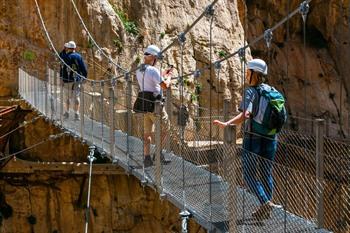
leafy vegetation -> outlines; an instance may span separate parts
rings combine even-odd
[[[113,38],[113,44],[117,47],[119,51],[122,51],[123,47],[123,45],[119,38],[115,38],[114,40]]]
[[[141,60],[141,57],[139,56],[137,56],[135,60],[136,65],[137,64],[140,64]]]
[[[221,50],[219,52],[218,50],[218,55],[221,59],[222,58],[226,57],[227,53],[225,51]]]
[[[23,58],[28,61],[32,61],[36,59],[36,55],[35,52],[34,52],[30,50],[25,50],[23,53]]]
[[[121,10],[120,10],[115,6],[112,4],[111,4],[115,12],[118,16],[122,23],[124,27],[127,32],[134,36],[137,36],[139,34],[139,30],[137,26],[136,22],[132,21],[130,21],[126,13]]]

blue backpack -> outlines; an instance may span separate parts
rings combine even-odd
[[[272,87],[266,84],[262,84],[255,88],[258,94],[258,109],[253,112],[257,113],[253,116],[251,123],[252,123],[252,131],[259,134],[267,136],[272,136],[281,131],[282,127],[286,123],[287,119],[287,114],[285,106],[285,100],[283,96],[279,91]]]

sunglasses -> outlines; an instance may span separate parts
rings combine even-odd
[[[147,53],[144,53],[145,56],[151,56],[152,54],[145,52]]]

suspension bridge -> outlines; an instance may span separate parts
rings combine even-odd
[[[326,188],[331,190],[333,185],[341,185],[344,191],[343,198],[350,194],[349,183],[346,181],[335,183],[331,176],[337,174],[339,180],[343,180],[348,174],[346,164],[349,147],[348,144],[325,136],[324,119],[307,119],[290,116],[290,121],[297,121],[303,123],[301,125],[312,125],[312,130],[294,129],[290,125],[282,131],[278,140],[279,146],[276,157],[282,158],[273,163],[273,170],[276,184],[273,201],[282,206],[273,209],[270,219],[256,219],[250,215],[259,205],[257,198],[244,187],[241,159],[243,153],[242,145],[237,142],[245,132],[229,126],[225,132],[213,131],[211,122],[215,116],[210,104],[209,110],[197,106],[195,113],[207,112],[207,116],[193,115],[194,124],[187,124],[180,110],[177,119],[170,119],[171,129],[166,135],[165,145],[161,143],[161,102],[156,102],[156,116],[155,142],[151,147],[155,154],[155,165],[151,167],[143,167],[143,125],[137,123],[143,122],[141,114],[136,114],[131,110],[137,88],[133,79],[136,70],[128,70],[115,63],[97,44],[79,13],[79,11],[73,0],[71,1],[80,21],[89,37],[103,56],[106,56],[121,74],[119,77],[111,74],[111,78],[106,80],[94,80],[83,77],[83,82],[81,82],[81,98],[80,121],[63,117],[64,99],[69,98],[70,91],[65,89],[59,77],[59,64],[47,63],[45,78],[34,75],[23,67],[18,70],[19,94],[33,110],[37,111],[39,115],[50,121],[65,132],[78,138],[84,143],[90,145],[90,170],[86,168],[77,170],[75,164],[45,164],[45,167],[33,163],[30,170],[21,163],[12,163],[12,169],[3,172],[19,171],[21,168],[28,172],[33,170],[57,170],[84,173],[114,174],[119,173],[122,167],[125,172],[138,178],[142,184],[153,188],[160,194],[160,197],[169,200],[181,210],[182,232],[187,232],[187,218],[192,217],[209,232],[342,232],[342,228],[336,223],[347,220],[347,213],[335,214],[336,208],[344,208],[346,202],[335,207],[327,200],[325,192]],[[162,50],[161,55],[164,55],[173,46],[180,46],[181,65],[178,77],[180,88],[181,106],[184,104],[184,77],[195,76],[198,79],[203,72],[209,72],[211,76],[214,69],[218,78],[221,71],[221,63],[237,55],[242,61],[242,76],[244,77],[245,50],[263,39],[269,48],[274,30],[289,21],[289,19],[300,13],[305,25],[310,0],[302,2],[299,7],[290,13],[273,27],[248,44],[219,60],[212,61],[212,50],[210,54],[211,65],[185,74],[183,68],[184,45],[187,33],[206,15],[210,19],[210,33],[215,12],[214,6],[218,0],[213,1],[193,23],[178,35],[176,39]],[[35,0],[38,15],[53,56],[63,65],[64,61],[59,56],[46,27],[38,2]],[[110,159],[111,165],[102,165],[100,168],[92,166],[96,147],[103,154]],[[171,118],[173,101],[171,90],[167,90],[165,107]],[[231,113],[228,110],[229,101],[224,101],[223,112],[214,118],[228,119]],[[162,164],[160,159],[161,152],[172,163]],[[124,79],[127,88],[118,87],[118,80]],[[334,152],[345,155],[340,158],[334,156]],[[265,159],[257,157],[257,162],[263,163]],[[295,160],[296,157],[303,161],[303,166],[299,166],[302,162]],[[212,48],[212,33],[209,39]],[[73,110],[70,110],[70,116],[74,115]],[[212,98],[211,90],[208,97]]]

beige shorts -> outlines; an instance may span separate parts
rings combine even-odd
[[[144,134],[149,134],[154,133],[155,129],[156,117],[155,113],[143,113],[145,114],[140,114],[143,118],[144,126]],[[170,127],[169,123],[168,116],[164,108],[162,109],[161,120],[161,128],[162,134],[166,133],[169,129]]]
[[[67,83],[61,82],[61,85],[63,85],[63,88],[64,102],[69,103],[71,99],[72,101],[73,99],[74,103],[78,103],[79,105],[80,99],[80,83],[72,82]]]

